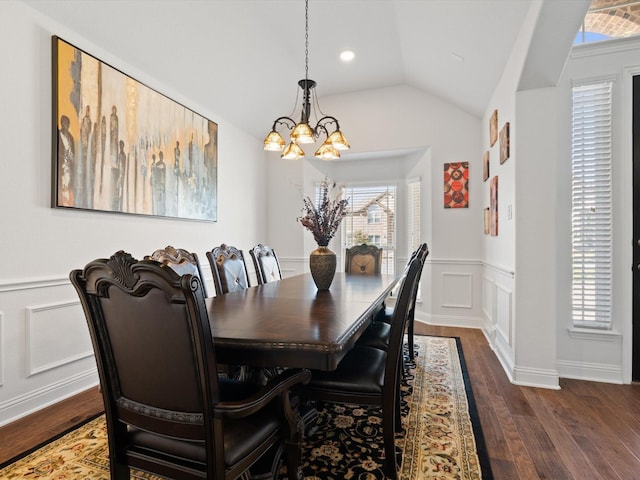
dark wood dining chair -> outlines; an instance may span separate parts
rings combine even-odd
[[[206,298],[207,294],[206,287],[204,280],[199,259],[195,252],[190,252],[184,249],[174,247],[170,245],[162,249],[157,249],[150,255],[143,258],[154,260],[169,266],[180,275],[189,274],[195,275],[199,277],[203,285],[203,291]]]
[[[223,244],[214,248],[206,253],[212,271],[216,295],[220,295],[249,288],[251,286],[247,269],[242,251],[234,247]]]
[[[345,273],[357,274],[372,275],[381,273],[382,257],[382,249],[374,245],[366,244],[355,245],[345,250]]]
[[[320,371],[312,370],[312,378],[308,384],[294,387],[294,391],[304,399],[326,402],[365,405],[376,405],[382,407],[382,425],[385,456],[384,471],[387,477],[393,479],[397,479],[397,469],[394,437],[396,432],[401,430],[400,399],[400,380],[401,360],[405,327],[408,319],[414,285],[421,265],[416,258],[410,265],[406,275],[401,281],[398,298],[394,309],[389,347],[385,350],[357,345],[346,354],[335,371]]]
[[[385,307],[377,314],[375,319],[367,328],[358,340],[356,344],[386,350],[389,344],[394,307]],[[414,328],[415,308],[419,284],[423,268],[420,268],[412,294],[409,314],[409,318],[407,322],[407,340],[410,360],[415,357]],[[427,244],[423,243],[413,252],[403,274],[405,275],[412,261],[417,258],[421,263],[423,267],[429,253]]]
[[[106,416],[111,480],[129,480],[131,469],[138,469],[167,478],[224,480],[248,477],[248,469],[268,452],[280,448],[284,449],[288,470],[299,472],[300,436],[297,417],[290,404],[290,387],[309,380],[309,372],[293,369],[287,370],[262,387],[218,377],[214,342],[200,279],[192,274],[181,275],[154,260],[137,260],[121,250],[108,259],[98,259],[70,273],[70,278],[79,296],[86,318],[96,358]]]
[[[263,284],[275,281],[281,280],[282,278],[279,262],[274,249],[264,245],[258,244],[249,251],[255,268],[258,284]]]

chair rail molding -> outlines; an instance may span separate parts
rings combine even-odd
[[[482,262],[484,268],[490,271],[493,271],[511,278],[515,278],[515,268],[503,265],[486,262]]]
[[[445,258],[427,258],[425,264],[442,265],[474,265],[476,266],[485,264],[481,260],[475,259]]]
[[[48,276],[46,277],[37,277],[29,279],[19,279],[8,281],[0,281],[0,293],[12,292],[16,291],[33,289],[54,287],[58,286],[71,285],[68,276]]]

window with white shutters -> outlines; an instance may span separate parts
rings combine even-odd
[[[612,142],[611,136],[612,113],[612,81],[597,82],[573,86],[572,133],[572,204],[571,219],[572,241],[572,319],[574,327],[606,329],[611,328],[612,280]]]
[[[407,184],[407,252],[413,252],[418,247],[421,242],[420,227],[420,199],[421,187],[419,179],[410,179]]]
[[[407,183],[407,251],[409,254],[414,251],[415,251],[422,241],[420,230],[420,200],[421,186],[420,179],[410,179]],[[422,280],[418,287],[418,292],[416,297],[419,302],[421,298],[421,290]]]
[[[344,198],[349,198],[348,213],[342,223],[343,227],[343,237],[346,247],[366,243],[375,245],[383,249],[382,264],[381,272],[393,274],[395,270],[396,246],[395,238],[396,220],[396,185],[388,185],[358,186],[347,185],[344,190]]]

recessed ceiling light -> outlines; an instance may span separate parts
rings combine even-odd
[[[340,53],[340,60],[346,63],[353,61],[355,57],[355,53],[351,50],[345,50]]]
[[[464,63],[465,59],[462,55],[460,55],[454,52],[451,52],[450,54],[452,59],[458,62],[463,63]]]

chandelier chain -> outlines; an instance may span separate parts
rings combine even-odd
[[[309,28],[308,13],[308,0],[305,0],[305,80],[308,80],[308,65],[309,37],[308,32]]]

